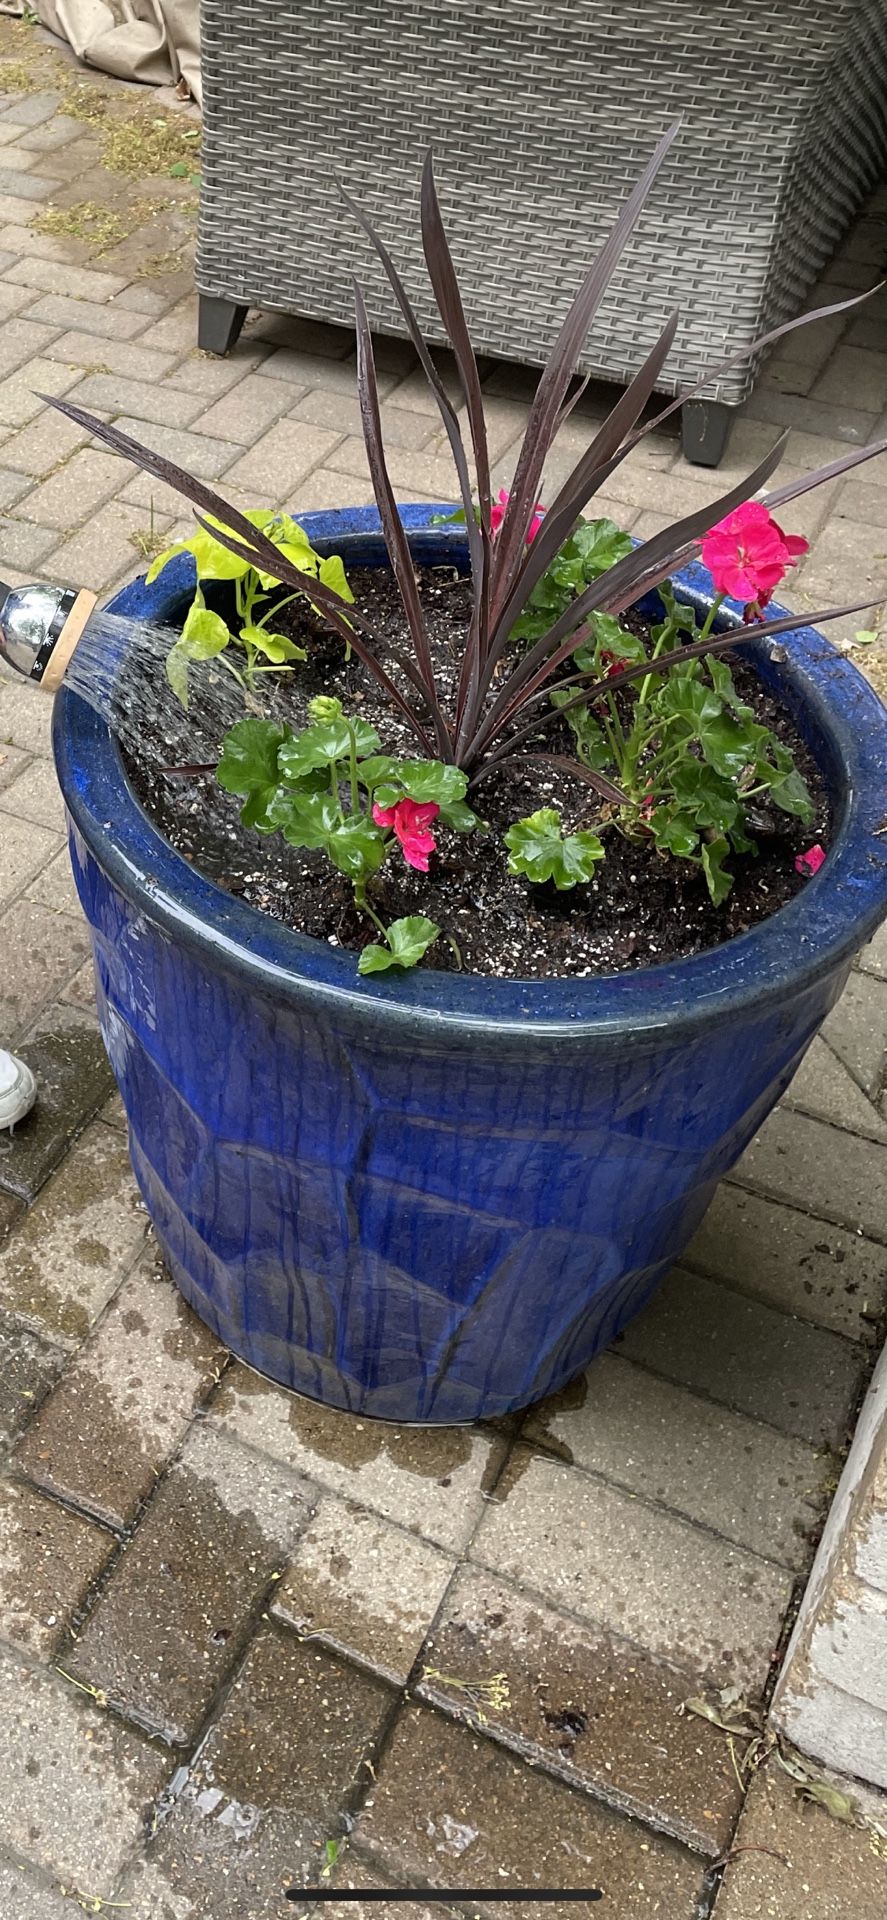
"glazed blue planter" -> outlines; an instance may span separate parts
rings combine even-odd
[[[853,957],[887,912],[887,715],[864,679],[816,631],[801,630],[782,649],[751,641],[762,676],[792,707],[826,777],[837,813],[832,847],[822,871],[773,918],[724,946],[674,964],[594,979],[511,981],[427,970],[360,979],[354,955],[288,931],[199,876],[158,834],[132,795],[110,730],[87,704],[63,688],[55,705],[55,753],[69,815],[74,874],[93,936],[102,1031],[127,1111],[133,1167],[172,1273],[189,1303],[236,1354],[283,1385],[337,1408],[404,1422],[462,1422],[519,1408],[564,1385],[643,1305],[697,1228],[714,1191],[786,1086],[843,984]],[[385,564],[374,510],[304,516],[312,543],[355,564]],[[136,582],[112,603],[119,614],[174,623],[190,590],[190,560],[178,560],[149,589]],[[467,561],[458,529],[429,527],[431,508],[403,509],[417,562]],[[709,578],[698,568],[682,577],[685,595],[704,605]]]

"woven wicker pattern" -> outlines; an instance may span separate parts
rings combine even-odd
[[[671,0],[665,9],[647,0],[265,0],[202,0],[205,139],[197,280],[201,293],[350,325],[352,271],[364,281],[372,321],[381,332],[400,333],[399,317],[369,248],[336,194],[336,173],[372,212],[391,247],[431,338],[441,337],[416,238],[420,157],[430,141],[477,349],[535,364],[543,359],[583,271],[664,127],[680,112],[685,125],[594,327],[584,365],[595,373],[620,380],[634,371],[675,304],[684,314],[662,385],[670,392],[710,361],[796,311],[887,155],[887,0]],[[710,391],[735,404],[750,390],[752,372],[741,367]]]

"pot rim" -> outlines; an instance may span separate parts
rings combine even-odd
[[[190,866],[161,835],[132,793],[111,728],[89,704],[63,684],[55,700],[53,741],[58,774],[71,824],[112,884],[168,935],[268,999],[325,1001],[329,1011],[375,1027],[480,1031],[608,1041],[622,1033],[628,1045],[665,1029],[691,1037],[707,1026],[803,992],[818,979],[848,963],[887,913],[887,711],[863,675],[816,630],[807,626],[788,636],[785,650],[742,632],[743,642],[803,724],[831,789],[836,817],[832,843],[822,868],[791,901],[747,932],[696,955],[643,969],[593,976],[526,980],[418,969],[405,974],[357,975],[355,954],[291,930],[226,892]],[[149,589],[142,576],[108,602],[111,611],[160,623],[173,619],[193,585],[193,563],[188,555],[175,559]],[[376,508],[304,513],[299,519],[313,544],[344,552],[367,548],[367,536],[381,535]],[[453,508],[410,504],[399,509],[426,561],[429,541],[444,560],[464,560],[465,535],[456,527],[431,527],[432,517]],[[711,597],[711,576],[697,564],[676,575],[686,596],[704,605]],[[741,607],[727,602],[723,614],[741,628]]]

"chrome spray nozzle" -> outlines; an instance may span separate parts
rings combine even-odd
[[[41,585],[10,588],[0,581],[0,657],[16,671],[53,693],[57,689],[96,602],[96,596],[87,591]]]

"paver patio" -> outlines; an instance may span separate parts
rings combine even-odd
[[[49,743],[50,702],[4,674],[0,686],[0,1041],[22,1049],[41,1079],[39,1108],[0,1155],[0,1906],[5,1920],[58,1920],[92,1898],[142,1920],[266,1920],[292,1886],[424,1886],[430,1904],[391,1908],[409,1920],[439,1912],[436,1889],[473,1914],[472,1887],[602,1885],[613,1920],[715,1913],[717,1920],[872,1920],[887,1909],[887,1856],[878,1838],[807,1807],[772,1757],[743,1792],[727,1734],[686,1705],[704,1698],[721,1715],[766,1700],[887,1315],[887,935],[873,942],[783,1103],[723,1188],[678,1273],[583,1382],[521,1418],[471,1430],[399,1431],[293,1400],[221,1352],[162,1275],[126,1158],[122,1114],[95,1025],[87,935],[70,878]],[[194,191],[164,172],[142,180],[110,170],[108,128],[133,111],[158,116],[157,99],[66,67],[37,32],[0,24],[0,221],[0,570],[12,583],[43,576],[108,593],[142,567],[145,544],[185,523],[179,498],[94,446],[35,396],[63,391],[211,478],[239,505],[307,509],[370,501],[347,332],[254,314],[229,361],[197,354],[189,267]],[[718,493],[790,426],[789,473],[887,430],[887,292],[854,317],[812,328],[766,366],[717,476],[684,465],[676,438],[660,433],[614,481],[603,507],[637,534]],[[805,608],[887,584],[887,459],[798,503],[790,524],[812,541],[793,593]],[[402,499],[452,498],[453,477],[409,351],[394,342],[380,348],[392,476]],[[887,265],[887,189],[880,190],[830,268],[821,299],[872,284]],[[498,478],[507,479],[530,385],[520,368],[486,367]],[[887,619],[865,617],[882,638],[855,657],[887,693]],[[596,389],[569,425],[563,459],[580,447],[608,395]],[[47,205],[92,236],[45,231]]]

